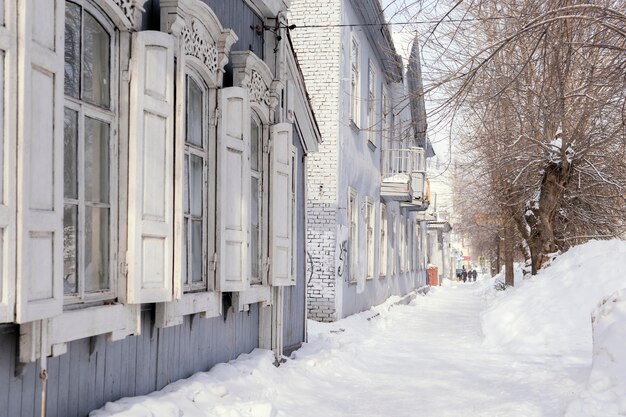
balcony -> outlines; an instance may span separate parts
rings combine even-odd
[[[419,211],[424,210],[428,207],[427,192],[426,166],[424,149],[420,147],[408,147],[410,148],[390,149],[383,150],[385,160],[381,183],[381,198],[386,201],[397,201],[401,203],[402,207],[409,211]]]

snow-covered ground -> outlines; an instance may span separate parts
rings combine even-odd
[[[409,305],[393,305],[393,299],[374,309],[331,324],[310,323],[310,341],[277,369],[270,352],[260,350],[173,384],[148,396],[123,399],[92,412],[91,416],[142,417],[146,416],[291,417],[323,416],[394,417],[411,416],[430,417],[562,417],[567,409],[568,417],[626,416],[626,348],[626,293],[616,293],[596,310],[599,300],[626,286],[622,263],[626,258],[626,242],[590,242],[564,254],[536,278],[519,282],[515,289],[495,292],[492,278],[463,284],[448,281],[425,296],[419,296]],[[596,331],[592,373],[591,314],[594,310]]]

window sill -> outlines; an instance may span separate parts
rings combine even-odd
[[[220,293],[213,291],[208,292],[186,293],[179,299],[164,303],[157,303],[156,306],[155,316],[156,326],[160,328],[169,327],[182,324],[185,316],[193,314],[200,313],[202,318],[218,317],[221,313],[220,308],[221,298]]]
[[[46,343],[45,347],[47,355],[58,356],[67,352],[67,343],[94,336],[106,335],[108,341],[120,340],[132,334],[139,334],[140,330],[138,326],[141,306],[137,305],[111,304],[73,310],[64,312],[60,315],[47,319],[46,334]],[[42,355],[38,350],[38,341],[41,336],[41,329],[36,322],[23,324],[20,336],[20,362],[32,362]]]
[[[266,306],[271,305],[271,287],[264,285],[251,285],[250,288],[244,291],[232,293],[234,297],[233,304],[240,312],[249,310],[249,305],[252,304],[262,302]]]

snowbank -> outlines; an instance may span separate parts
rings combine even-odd
[[[565,417],[611,417],[626,416],[626,289],[622,289],[602,301],[593,315],[593,363],[587,387],[569,407]]]
[[[573,248],[556,259],[535,277],[521,281],[521,285],[513,290],[504,291],[492,300],[492,305],[483,312],[481,319],[486,346],[502,348],[512,352],[570,358],[578,356],[588,361],[588,354],[592,348],[591,314],[600,300],[616,291],[626,287],[626,272],[624,262],[626,258],[626,242],[618,240],[594,241]]]

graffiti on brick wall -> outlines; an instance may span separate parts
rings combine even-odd
[[[336,273],[337,277],[342,277],[346,280],[348,279],[349,269],[349,250],[348,229],[346,226],[339,224],[337,227],[337,245],[335,251],[335,261]]]
[[[313,278],[314,274],[314,266],[313,259],[309,251],[306,252],[307,258],[307,263],[308,267],[309,275],[307,282],[307,286],[309,285]]]
[[[339,251],[338,260],[339,260],[337,268],[337,275],[342,278],[348,267],[348,241],[344,239],[339,246]]]

